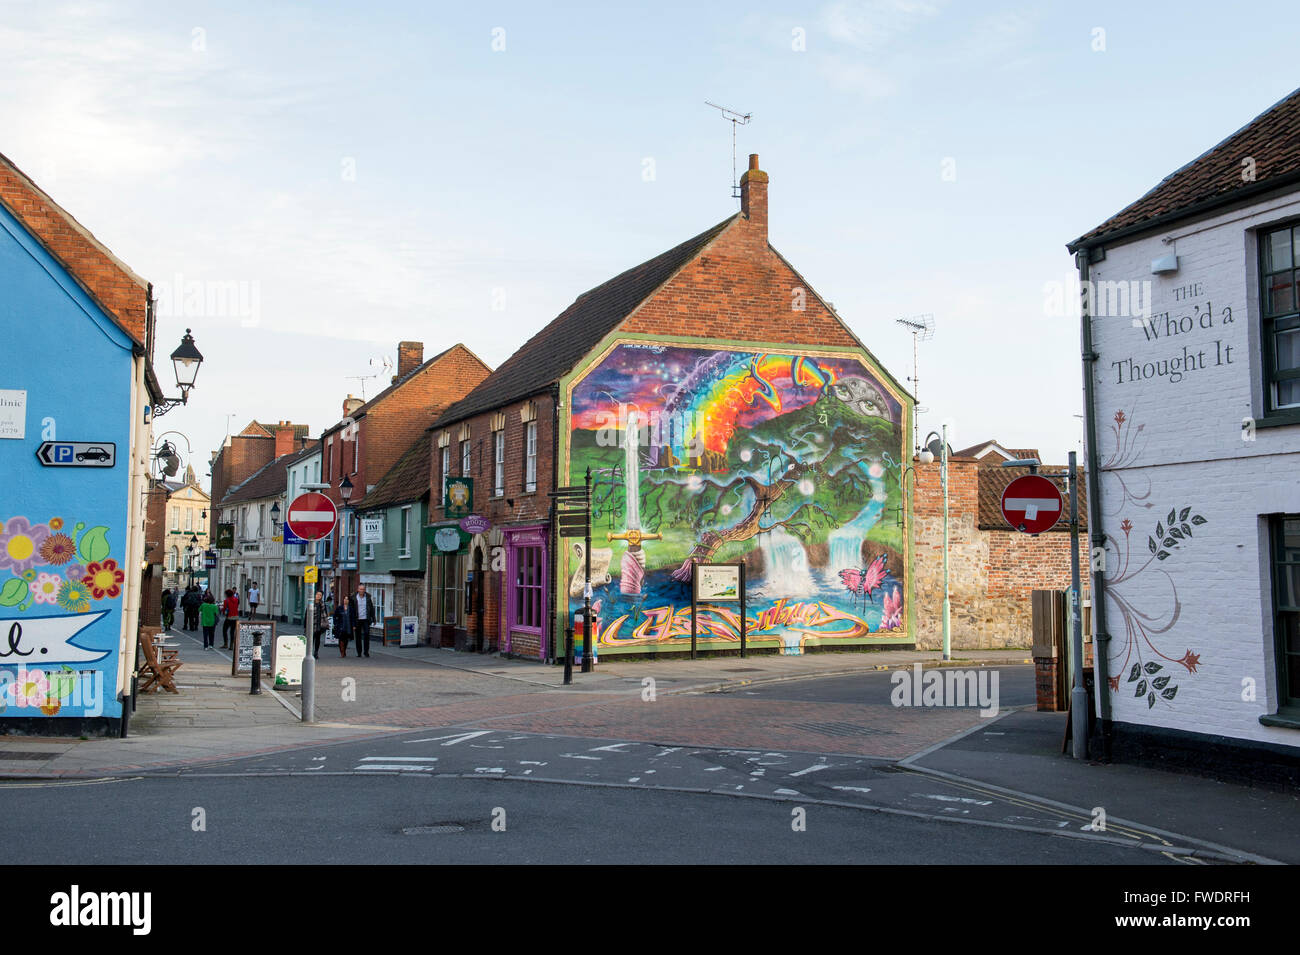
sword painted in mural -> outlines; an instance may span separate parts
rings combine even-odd
[[[659,533],[643,533],[640,526],[639,507],[639,417],[637,412],[629,412],[624,435],[627,513],[624,533],[607,533],[607,540],[625,540],[628,546],[621,560],[620,593],[631,596],[641,596],[645,574],[641,544],[643,540],[662,539]]]

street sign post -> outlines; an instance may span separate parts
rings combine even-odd
[[[111,468],[115,466],[116,448],[114,442],[87,442],[47,441],[40,444],[36,451],[36,455],[40,464],[46,467],[80,467]]]
[[[1063,505],[1061,494],[1053,482],[1040,475],[1032,474],[1015,478],[1001,494],[1001,511],[1010,526],[1020,532],[1035,535],[1047,530],[1056,524],[1062,515]]]
[[[314,492],[309,492],[295,497],[289,506],[287,524],[295,536],[307,541],[313,541],[321,539],[329,535],[337,522],[338,514],[336,504],[324,495]]]
[[[313,542],[331,535],[338,518],[337,506],[327,497],[312,489],[294,498],[289,504],[286,522],[286,529],[305,541]],[[304,639],[308,648],[302,663],[301,720],[306,723],[314,722],[314,593],[317,579],[315,572],[309,578],[305,572],[304,578],[307,585],[307,608],[304,620]],[[317,569],[313,564],[308,570],[313,572]]]

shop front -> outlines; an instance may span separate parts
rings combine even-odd
[[[547,527],[543,524],[503,528],[505,553],[504,606],[501,622],[501,650],[509,655],[543,660],[550,656],[548,587],[549,563]]]

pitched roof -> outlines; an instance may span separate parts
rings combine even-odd
[[[460,342],[445,349],[409,371],[406,375],[396,379],[387,387],[373,397],[357,407],[349,417],[354,420],[366,414],[375,406],[382,401],[412,378],[443,358],[453,351],[458,348],[462,349],[481,363],[485,369],[491,370],[489,366],[470,350]],[[343,425],[345,419],[341,419],[322,433],[323,437],[333,432]]]
[[[1300,181],[1300,90],[1299,88],[1221,142],[1168,176],[1143,196],[1095,228],[1067,245],[1071,253],[1083,246],[1099,244],[1099,240],[1184,218],[1215,206]],[[1253,178],[1246,178],[1243,163],[1248,158],[1252,160]]]
[[[570,371],[594,345],[612,331],[635,309],[742,215],[737,213],[702,233],[582,294],[566,309],[519,348],[516,352],[469,393],[440,416],[433,427],[441,427],[543,391]]]
[[[60,206],[6,156],[0,153],[0,202],[40,243],[97,305],[134,341],[142,347],[147,344],[149,283],[134,272],[71,215]]]
[[[314,442],[297,452],[282,455],[260,468],[242,482],[227,490],[220,502],[220,506],[273,496],[283,492],[287,487],[287,469],[316,450],[318,445]]]
[[[419,500],[430,492],[432,441],[432,431],[424,430],[416,441],[362,500],[356,506],[361,510],[376,509],[395,504],[403,504]]]
[[[1001,496],[1006,487],[1016,478],[1025,476],[1025,470],[1021,468],[986,467],[977,467],[978,523],[979,529],[1012,531],[1001,511]],[[1087,488],[1085,470],[1081,465],[1076,468],[1079,496],[1079,514],[1081,530],[1087,526]],[[1068,497],[1062,489],[1062,495],[1067,509],[1061,519],[1045,533],[1069,532]],[[1064,474],[1068,469],[1063,466],[1051,466],[1047,469],[1054,474]]]

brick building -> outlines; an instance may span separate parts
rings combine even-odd
[[[431,611],[450,635],[521,657],[553,658],[565,627],[583,602],[585,546],[581,538],[556,538],[548,493],[557,485],[582,485],[589,467],[593,478],[593,595],[599,611],[599,653],[679,653],[691,643],[689,581],[693,563],[742,562],[748,575],[748,645],[792,654],[821,647],[912,644],[907,515],[900,482],[913,401],[829,306],[768,242],[768,178],[753,155],[741,185],[741,210],[706,231],[583,294],[436,422],[431,485],[461,476],[473,478],[472,511],[485,522],[461,549],[433,556]],[[733,603],[699,611],[700,645],[707,650],[737,649],[740,623]],[[452,527],[435,495],[430,514],[435,526]],[[880,519],[891,507],[904,514],[903,523]]]
[[[390,385],[367,402],[348,396],[342,404],[342,419],[321,434],[322,482],[330,486],[325,492],[340,507],[340,521],[322,551],[322,572],[330,581],[330,591],[339,600],[353,592],[359,579],[357,513],[366,506],[366,496],[444,410],[471,391],[487,376],[491,369],[461,343],[455,345],[424,361],[421,342],[405,341],[398,344],[398,367]],[[351,497],[345,509],[340,487],[345,477],[352,486]]]
[[[1001,468],[1002,461],[1040,457],[1037,449],[1006,449],[992,440],[949,454],[949,581],[951,644],[954,649],[1029,648],[1032,640],[1031,592],[1036,589],[1065,590],[1071,586],[1070,539],[1067,496],[1064,481],[1056,480],[1067,508],[1056,525],[1040,535],[1029,535],[1010,529],[1000,511],[1001,493],[1011,481],[1029,472],[1024,468]],[[934,650],[942,646],[943,553],[943,497],[939,460],[925,466],[914,457],[915,479],[912,532],[917,612],[917,647]],[[1080,484],[1080,568],[1085,583],[1087,578],[1086,497]],[[1064,475],[1067,467],[1044,465],[1039,472],[1045,475]]]
[[[1165,178],[1152,190],[1069,245],[1088,295],[1082,317],[1086,423],[1095,548],[1104,548],[1105,560],[1093,576],[1101,742],[1115,756],[1193,763],[1219,762],[1242,774],[1269,773],[1300,782],[1300,391],[1300,93],[1299,89],[1215,146]]]

